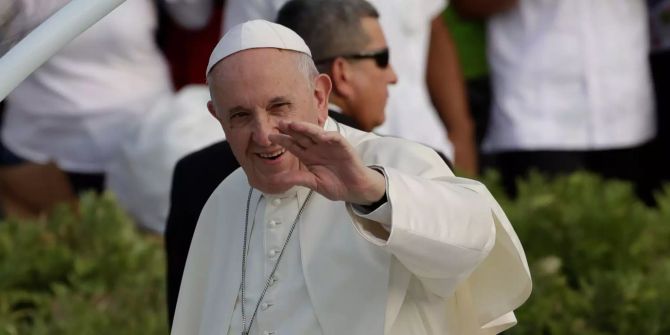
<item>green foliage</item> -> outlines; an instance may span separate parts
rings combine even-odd
[[[520,323],[506,334],[541,335],[670,334],[670,230],[670,185],[657,196],[658,208],[648,208],[635,197],[630,186],[624,182],[606,181],[585,172],[553,179],[535,175],[520,183],[518,199],[504,197],[497,175],[489,173],[484,179],[507,213],[524,246],[533,277],[533,293],[527,302],[515,312]],[[0,334],[167,334],[165,306],[164,259],[160,239],[139,233],[108,196],[98,197],[89,195],[82,198],[78,214],[63,206],[46,218],[33,222],[8,221],[0,223]]]
[[[544,334],[551,335],[574,334],[589,335],[612,334],[670,334],[670,264],[670,187],[657,196],[658,208],[648,208],[636,198],[630,184],[617,181],[606,181],[586,173],[578,173],[551,180],[536,173],[519,184],[519,197],[513,201],[497,195],[524,246],[533,277],[534,288],[530,299],[517,311],[518,325],[506,333],[513,334]],[[499,192],[497,176],[489,174],[486,179],[495,192]]]
[[[78,213],[67,207],[58,208],[46,218],[34,222],[12,221],[0,223],[0,334],[167,334],[167,325],[165,309],[164,258],[159,238],[140,234],[109,196],[86,195],[81,199]]]

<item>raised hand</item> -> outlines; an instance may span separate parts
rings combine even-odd
[[[314,190],[331,200],[340,200],[356,204],[366,205],[373,203],[382,198],[385,192],[385,181],[383,176],[378,172],[363,165],[350,144],[337,132],[327,132],[317,125],[305,122],[294,122],[280,121],[279,126],[280,134],[269,134],[270,141],[284,147],[300,160],[301,168],[296,171],[288,171],[281,175],[282,181],[290,184],[304,186]]]

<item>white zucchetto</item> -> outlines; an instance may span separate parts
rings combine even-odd
[[[220,40],[212,52],[209,60],[206,72],[206,76],[217,63],[229,56],[240,51],[257,48],[273,48],[296,51],[312,56],[308,47],[304,41],[297,33],[286,27],[278,24],[263,20],[252,20],[237,25],[230,29]]]

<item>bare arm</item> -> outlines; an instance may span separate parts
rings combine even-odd
[[[477,175],[477,160],[473,121],[470,114],[466,98],[466,90],[454,42],[441,16],[437,16],[431,23],[431,34],[426,78],[431,100],[448,132],[449,139],[454,146],[454,161],[456,168],[469,175]]]
[[[517,5],[519,0],[452,0],[452,3],[459,14],[465,17],[483,19],[507,10]]]

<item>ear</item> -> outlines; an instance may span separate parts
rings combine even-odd
[[[218,116],[217,116],[213,102],[211,100],[207,102],[207,107],[209,112],[215,119],[219,120]]]
[[[344,59],[340,57],[336,57],[333,61],[331,65],[331,70],[333,86],[333,93],[344,98],[349,97],[353,92],[353,88],[350,84],[351,80],[351,65]]]
[[[314,87],[314,96],[318,113],[318,122],[320,126],[323,126],[328,116],[328,106],[329,96],[331,92],[332,87],[332,83],[329,76],[325,74],[320,74],[315,78]]]

